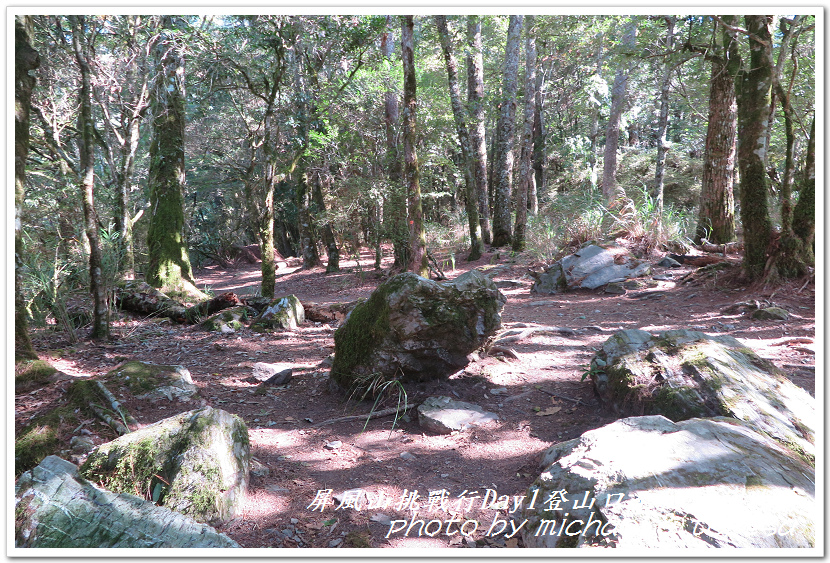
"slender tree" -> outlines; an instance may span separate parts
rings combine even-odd
[[[438,30],[447,69],[451,103],[462,155],[462,167],[465,183],[466,208],[471,242],[471,248],[467,260],[472,261],[477,260],[481,257],[483,250],[478,212],[478,205],[476,187],[473,170],[474,160],[471,141],[465,118],[465,112],[462,105],[458,80],[458,65],[454,54],[445,16],[437,15],[435,20]]]
[[[748,65],[744,65],[737,102],[738,106],[738,135],[741,140],[739,148],[741,219],[743,225],[745,249],[743,264],[745,273],[749,279],[758,279],[765,273],[771,234],[771,225],[768,202],[768,182],[765,166],[771,97],[773,64],[772,59],[772,36],[771,32],[772,16],[764,15],[746,15],[744,19],[749,41],[750,60]]]
[[[526,41],[525,46],[526,60],[523,132],[520,145],[521,149],[519,175],[516,196],[516,218],[512,244],[513,251],[520,252],[525,249],[528,205],[528,194],[535,191],[535,176],[532,162],[533,144],[534,117],[536,102],[536,71],[537,57],[535,41],[535,17],[529,14],[525,19],[525,31]]]
[[[611,93],[611,105],[606,133],[606,142],[604,152],[602,187],[603,194],[607,202],[612,202],[624,197],[624,193],[616,183],[617,161],[617,153],[619,146],[620,122],[626,100],[626,93],[631,64],[630,58],[635,46],[638,23],[638,17],[631,17],[626,25],[622,41],[622,47],[625,51],[623,60],[618,67]]]
[[[426,242],[423,224],[423,214],[419,181],[419,169],[416,151],[417,134],[416,127],[416,111],[417,107],[413,36],[414,19],[412,15],[402,16],[402,29],[401,40],[404,77],[403,139],[404,149],[404,163],[403,178],[408,194],[409,237],[410,260],[408,269],[424,277],[428,276],[428,258],[426,252]]]
[[[492,239],[490,219],[490,205],[488,192],[486,130],[484,110],[483,59],[481,33],[481,16],[469,15],[467,19],[467,35],[468,47],[467,66],[468,88],[468,103],[471,119],[470,137],[473,148],[473,169],[476,185],[479,221],[481,226],[482,240],[484,244],[490,244]]]
[[[512,238],[511,194],[512,190],[513,158],[513,145],[515,133],[516,96],[517,87],[521,31],[523,15],[511,15],[509,20],[502,96],[497,131],[497,159],[494,165],[494,175],[497,179],[496,185],[493,191],[494,196],[493,207],[493,247],[499,247],[511,244]]]
[[[388,204],[384,206],[385,214],[385,219],[388,224],[387,230],[393,243],[394,261],[393,270],[405,270],[408,266],[410,253],[407,220],[407,206],[406,193],[402,181],[402,167],[399,148],[399,112],[398,93],[393,87],[391,81],[384,95],[384,122],[386,138],[386,163],[389,182],[391,187]],[[390,68],[393,63],[394,47],[394,27],[392,23],[392,16],[387,16],[387,27],[382,37],[381,48],[386,63]]]
[[[672,60],[667,56],[664,65],[664,71],[660,91],[660,110],[657,134],[658,143],[657,160],[655,170],[655,181],[654,192],[658,215],[658,219],[662,219],[664,203],[664,182],[666,157],[670,147],[666,137],[666,132],[668,127],[669,105],[669,100],[672,71]],[[676,18],[672,16],[665,16],[665,21],[667,26],[665,42],[666,51],[670,53],[673,49]]]
[[[738,51],[738,42],[735,33],[715,19],[714,42],[712,51],[708,122],[704,154],[704,163],[700,207],[695,239],[706,238],[711,242],[718,244],[727,243],[734,239],[735,233],[734,217],[735,209],[733,190],[735,171],[737,120],[737,105],[735,91],[735,79],[741,63]],[[737,16],[721,16],[725,25],[732,26],[737,23]]]
[[[29,120],[31,108],[31,96],[37,80],[28,73],[40,65],[39,53],[31,47],[32,21],[30,16],[15,15],[15,22],[15,360],[33,360],[38,358],[29,336],[27,315],[21,279],[23,244],[22,246],[22,225],[21,216],[24,199],[26,176],[26,161],[29,150]]]
[[[99,222],[94,201],[94,140],[95,134],[92,113],[91,61],[94,55],[93,46],[96,33],[87,27],[85,16],[69,16],[72,27],[72,46],[81,76],[81,87],[79,93],[80,112],[78,118],[78,128],[81,133],[79,145],[79,165],[81,177],[81,192],[84,215],[84,225],[90,248],[89,261],[90,287],[93,303],[93,324],[90,336],[94,339],[104,339],[109,337],[109,312],[105,285],[103,278],[103,260],[99,234]]]
[[[162,37],[156,46],[157,70],[152,92],[153,100],[153,135],[150,151],[150,163],[148,183],[150,188],[150,222],[148,234],[148,263],[145,279],[150,285],[169,291],[178,291],[196,298],[205,297],[195,286],[184,231],[185,226],[184,207],[185,164],[184,140],[185,120],[185,64],[183,39],[178,35],[172,16],[162,16]]]

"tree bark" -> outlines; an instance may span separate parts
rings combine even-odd
[[[326,273],[340,272],[339,261],[340,256],[335,235],[330,222],[326,222],[322,227],[322,235],[323,243],[326,247],[327,259]],[[314,210],[315,214],[324,214],[326,210],[325,201],[322,186],[321,173],[318,171],[314,173],[313,194]]]
[[[658,215],[658,219],[662,226],[662,219],[664,203],[664,190],[665,160],[670,146],[666,138],[666,133],[668,125],[669,107],[669,99],[672,69],[672,60],[667,58],[665,65],[664,75],[661,83],[660,106],[657,135],[658,141],[657,160],[655,170],[655,184],[654,191]],[[665,49],[669,52],[673,51],[675,21],[674,16],[667,16],[665,20],[667,24],[666,41]]]
[[[805,163],[804,176],[798,200],[793,211],[793,232],[804,242],[805,250],[809,252],[808,258],[812,258],[812,249],[815,233],[815,118],[812,122]]]
[[[448,82],[452,108],[462,155],[462,167],[465,183],[466,207],[471,244],[470,252],[467,261],[476,261],[482,256],[483,248],[481,237],[481,228],[478,215],[478,203],[477,192],[473,169],[473,153],[471,141],[465,118],[465,112],[462,105],[458,80],[458,65],[453,51],[445,16],[436,15],[435,19],[444,56],[448,75]]]
[[[525,49],[526,59],[525,64],[526,68],[525,79],[523,132],[521,141],[520,166],[516,198],[516,218],[512,244],[512,249],[517,252],[524,251],[526,244],[526,232],[528,205],[528,195],[531,191],[535,192],[535,176],[532,164],[533,144],[534,117],[536,102],[536,71],[537,57],[535,41],[534,16],[529,14],[525,19],[525,34],[526,38]]]
[[[705,238],[716,244],[725,244],[735,239],[734,213],[735,209],[733,190],[735,171],[737,121],[737,105],[735,91],[735,77],[740,65],[737,37],[726,28],[720,30],[721,46],[717,51],[721,54],[712,58],[707,136],[705,146],[700,211],[694,240]],[[722,16],[723,21],[730,25],[737,24],[737,16]],[[721,24],[715,22],[715,37]]]
[[[79,163],[82,180],[81,187],[85,231],[90,244],[89,265],[90,287],[93,303],[93,324],[90,336],[94,339],[105,339],[109,337],[109,313],[106,288],[103,276],[103,263],[101,246],[98,234],[98,218],[94,202],[94,127],[92,119],[92,93],[90,77],[91,69],[92,48],[83,16],[70,16],[72,27],[72,45],[81,76],[81,86],[79,94],[80,113],[78,119],[78,128],[81,133],[79,145]]]
[[[419,180],[419,168],[415,145],[417,140],[416,123],[416,112],[417,108],[413,37],[414,19],[412,15],[402,16],[402,36],[401,40],[404,81],[403,137],[404,145],[404,164],[403,179],[408,195],[409,235],[410,261],[407,269],[423,277],[428,277],[428,265]]]
[[[600,108],[602,103],[598,98],[593,100],[591,108],[591,121],[589,137],[591,142],[591,146],[589,156],[589,165],[592,176],[592,187],[595,188],[595,184],[598,146],[599,128],[599,120]],[[596,77],[600,80],[602,72],[603,32],[596,35],[597,41],[597,49],[595,57]]]
[[[515,134],[516,95],[517,87],[521,31],[523,19],[522,15],[511,15],[509,20],[502,97],[497,132],[497,159],[494,164],[494,175],[496,179],[496,185],[494,189],[493,232],[492,246],[499,247],[512,244],[512,230],[511,201],[513,164],[513,145]]]
[[[616,74],[611,94],[611,105],[606,134],[606,141],[604,154],[602,188],[605,199],[608,203],[614,202],[625,196],[624,191],[616,184],[617,160],[617,152],[619,145],[620,122],[626,100],[628,76],[630,68],[630,62],[626,61],[621,63]],[[626,27],[622,40],[622,46],[629,54],[635,46],[638,21],[636,17],[632,17]]]
[[[385,92],[384,109],[384,120],[386,136],[386,164],[390,187],[391,185],[388,204],[384,206],[385,221],[388,225],[387,229],[393,244],[394,261],[392,269],[398,271],[408,268],[410,251],[409,246],[407,219],[407,202],[406,193],[402,180],[402,168],[399,147],[398,131],[399,121],[399,107],[397,91],[391,87]],[[387,16],[387,30],[382,37],[381,48],[387,63],[391,68],[393,62],[394,40],[392,21],[392,16]]]
[[[475,178],[479,220],[481,229],[481,236],[484,244],[491,244],[492,238],[490,216],[490,204],[488,190],[486,132],[483,100],[484,96],[483,73],[483,60],[480,16],[470,15],[467,19],[467,36],[469,52],[467,59],[468,87],[468,102],[472,123],[470,130],[471,143],[473,147],[473,170]]]
[[[163,37],[157,44],[157,75],[153,90],[153,137],[150,149],[150,159],[148,183],[150,190],[150,222],[148,234],[149,261],[145,278],[149,284],[165,291],[181,291],[200,294],[195,287],[184,231],[185,226],[184,209],[185,162],[184,145],[185,117],[185,74],[184,47],[180,39],[176,37],[171,16],[162,16]]]
[[[32,94],[36,81],[28,72],[41,66],[38,52],[31,47],[32,25],[31,16],[15,15],[15,22],[15,361],[39,359],[29,336],[28,322],[22,284],[22,256],[23,252],[21,215],[24,201],[26,174],[26,161],[29,149],[29,125]]]
[[[301,252],[303,260],[303,269],[308,269],[313,268],[322,264],[317,247],[317,241],[312,217],[311,202],[312,193],[309,187],[308,176],[308,172],[305,156],[301,160],[297,189],[298,219],[298,224],[301,241]]]
[[[534,102],[533,145],[532,164],[536,181],[529,185],[528,202],[528,210],[531,215],[538,215],[538,206],[539,192],[544,190],[545,182],[545,155],[546,133],[542,92],[544,85],[545,72],[538,63],[537,58],[537,66],[541,67],[537,71],[536,78]],[[544,42],[541,48],[544,52]]]
[[[750,62],[744,66],[737,101],[738,105],[739,149],[741,217],[744,232],[745,250],[743,265],[746,276],[752,280],[761,278],[765,271],[771,234],[771,224],[768,205],[768,182],[765,166],[773,69],[771,28],[772,16],[758,15],[748,15],[743,18],[749,34]]]

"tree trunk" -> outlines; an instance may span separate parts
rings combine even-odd
[[[496,185],[494,189],[493,236],[492,246],[499,247],[511,244],[512,238],[511,194],[512,190],[513,158],[513,146],[515,130],[516,99],[521,31],[523,15],[511,15],[509,20],[502,97],[497,132],[497,159],[494,165],[494,175],[496,179]]]
[[[317,241],[312,217],[311,204],[311,191],[309,188],[307,163],[305,161],[307,157],[303,157],[300,166],[297,188],[298,220],[298,224],[300,235],[301,249],[301,253],[303,260],[303,269],[308,269],[313,268],[322,264],[317,247]]]
[[[15,22],[15,361],[26,360],[34,360],[38,358],[29,336],[28,322],[22,285],[22,256],[23,252],[21,214],[24,201],[26,174],[26,163],[29,147],[29,121],[32,94],[36,81],[28,72],[40,66],[39,53],[31,47],[32,25],[31,16],[15,15]]]
[[[630,61],[621,62],[614,81],[611,94],[611,105],[606,134],[606,141],[604,154],[602,188],[605,199],[608,203],[614,202],[625,196],[624,190],[619,187],[616,182],[617,162],[617,153],[619,145],[620,122],[626,100],[628,76],[630,68]],[[632,52],[635,46],[638,21],[636,17],[632,17],[629,21],[622,39],[623,48],[628,52]]]
[[[163,16],[162,24],[164,36],[157,45],[158,70],[153,92],[153,138],[151,143],[148,182],[150,190],[150,223],[148,233],[148,245],[149,261],[145,278],[149,284],[166,292],[179,291],[204,297],[195,287],[184,231],[185,223],[184,210],[185,158],[184,152],[185,102],[184,48],[180,39],[176,39],[171,16]]]
[[[470,15],[467,19],[467,36],[469,51],[467,59],[468,85],[468,102],[472,123],[470,130],[470,136],[473,149],[473,170],[475,178],[479,220],[481,229],[481,236],[484,244],[490,244],[492,240],[490,217],[490,203],[488,191],[486,134],[484,109],[483,62],[480,16]]]
[[[810,264],[812,261],[812,249],[815,233],[815,118],[812,123],[805,164],[804,177],[798,199],[793,211],[793,233],[804,242],[805,251],[809,251]]]
[[[591,146],[589,156],[589,165],[592,177],[592,188],[596,188],[595,184],[598,146],[600,108],[602,104],[598,97],[592,101],[591,112],[591,121],[589,137],[591,142]],[[596,72],[597,78],[601,78],[602,70],[603,32],[596,35],[597,41],[597,50],[595,58]]]
[[[706,238],[715,244],[724,244],[734,240],[735,234],[734,216],[735,210],[733,190],[735,170],[737,119],[737,105],[735,91],[735,77],[740,64],[737,40],[729,30],[723,29],[721,33],[722,45],[719,56],[713,57],[712,62],[707,135],[705,145],[700,211],[695,239]],[[737,16],[723,16],[723,20],[729,25],[737,24]],[[720,24],[715,22],[716,36]]]
[[[403,180],[407,190],[408,200],[410,261],[407,269],[423,277],[428,277],[428,265],[419,180],[419,169],[415,145],[417,140],[416,127],[416,77],[415,73],[413,37],[414,20],[412,15],[402,16],[402,56],[404,76],[404,100],[403,123],[404,159]]]
[[[659,221],[662,227],[662,219],[664,203],[664,181],[666,156],[670,146],[666,138],[666,134],[668,123],[672,63],[671,59],[666,59],[665,64],[664,76],[661,84],[660,109],[657,134],[658,142],[657,161],[655,171],[655,184],[654,191]],[[667,24],[666,43],[666,50],[670,53],[673,49],[675,22],[675,18],[670,16],[665,18]]]
[[[738,97],[739,148],[741,219],[744,231],[745,249],[743,264],[748,279],[758,279],[764,274],[771,234],[771,225],[768,206],[768,182],[765,166],[773,66],[772,61],[771,16],[757,15],[746,15],[745,26],[749,32],[750,58],[749,65],[744,67]]]
[[[386,136],[386,164],[388,172],[390,191],[388,202],[384,207],[384,216],[388,232],[393,244],[394,261],[392,269],[397,271],[404,270],[408,267],[410,254],[408,234],[407,215],[407,202],[406,193],[402,180],[402,168],[399,147],[398,129],[399,123],[399,113],[398,94],[396,90],[390,87],[385,93],[384,114],[384,120]],[[393,63],[394,41],[392,16],[387,16],[387,29],[382,38],[381,48],[383,55],[390,67]]]
[[[326,247],[327,259],[326,273],[340,272],[339,261],[340,255],[333,229],[330,222],[326,222],[322,227],[322,235],[323,243]],[[326,210],[324,194],[322,188],[322,183],[319,172],[314,173],[313,192],[314,212],[319,215],[324,214]]]
[[[533,145],[532,163],[536,180],[528,187],[532,190],[528,192],[528,208],[531,215],[538,215],[538,193],[544,190],[545,182],[545,154],[546,132],[544,118],[543,99],[542,94],[545,72],[541,68],[537,70],[536,78],[534,104]]]
[[[98,234],[98,218],[94,203],[94,127],[92,119],[92,92],[90,80],[90,61],[92,53],[83,16],[69,16],[72,23],[72,42],[76,60],[81,74],[81,88],[79,94],[80,113],[78,119],[78,128],[81,133],[79,145],[79,162],[82,179],[81,186],[85,231],[90,244],[89,264],[90,280],[90,290],[93,302],[93,326],[90,336],[94,339],[105,339],[109,337],[109,313],[105,283],[103,277],[103,265],[101,245]]]
[[[481,239],[481,228],[478,215],[478,203],[477,192],[473,169],[473,153],[471,141],[466,122],[464,109],[462,105],[458,81],[457,61],[453,53],[445,16],[437,15],[435,19],[438,30],[447,69],[451,103],[462,155],[461,166],[464,174],[466,193],[466,207],[471,243],[471,248],[467,260],[472,261],[478,260],[482,256],[483,246]]]
[[[512,249],[517,252],[524,251],[526,244],[526,230],[528,206],[528,195],[531,191],[535,192],[535,176],[532,164],[534,117],[536,102],[536,70],[537,58],[535,41],[534,16],[529,14],[525,19],[525,30],[526,42],[525,47],[526,61],[523,132],[521,143],[520,167],[517,190],[516,205],[516,219],[512,245]]]

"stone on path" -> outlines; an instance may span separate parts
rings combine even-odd
[[[663,549],[716,548],[815,548],[821,519],[815,496],[815,470],[807,463],[746,423],[732,419],[694,419],[675,423],[659,415],[623,419],[589,432],[576,439],[554,445],[543,456],[541,476],[529,487],[526,499],[538,499],[531,511],[527,501],[522,516],[528,519],[521,533],[526,547],[604,547],[646,549],[655,556]],[[565,498],[556,510],[546,500],[560,490]],[[567,511],[567,523],[563,533],[559,533]]]
[[[120,385],[126,385],[135,398],[144,400],[151,399],[160,399],[186,401],[196,395],[198,388],[194,383],[190,371],[180,365],[161,365],[138,361],[127,361],[109,372],[105,377],[104,382]]]
[[[179,513],[127,493],[119,494],[100,489],[80,476],[76,466],[55,456],[48,456],[36,467],[20,476],[15,488],[15,547],[22,548],[237,548],[238,544],[212,528]]]
[[[629,329],[614,334],[605,342],[590,364],[590,376],[599,398],[616,412],[624,415],[661,414],[676,421],[694,417],[728,416],[745,421],[811,460],[815,454],[815,435],[817,424],[814,399],[804,390],[792,383],[770,362],[761,358],[741,342],[728,335],[713,336],[690,330],[673,330],[654,335],[644,331]]]
[[[253,365],[252,378],[257,382],[263,383],[276,386],[285,384],[292,378],[293,370],[291,364],[274,364],[262,362],[258,362]]]
[[[83,476],[101,483],[110,490],[137,494],[201,521],[209,522],[217,520],[227,521],[241,514],[249,478],[250,448],[247,428],[240,418],[218,409],[204,407],[165,419],[127,434],[92,451],[80,470]]]
[[[289,295],[284,297],[273,299],[270,303],[252,323],[250,329],[256,332],[269,332],[281,330],[295,329],[306,320],[303,306],[299,299],[293,295]]]
[[[604,248],[596,245],[588,245],[550,266],[543,272],[534,274],[535,280],[530,293],[550,294],[575,288],[595,289],[612,282],[616,282],[645,275],[651,271],[651,263],[634,258],[626,249],[619,247]]]
[[[255,309],[249,306],[241,305],[218,312],[199,324],[199,328],[206,331],[219,332],[226,334],[230,334],[244,327],[246,322],[250,319],[254,318],[257,314]]]
[[[751,314],[752,318],[758,320],[779,320],[784,321],[789,319],[789,312],[782,308],[778,307],[769,307],[764,309],[758,309]]]
[[[448,434],[454,431],[464,430],[474,426],[479,426],[498,421],[498,417],[495,413],[484,411],[480,406],[469,403],[454,400],[444,396],[427,398],[418,408],[419,423],[422,428],[441,434]]]

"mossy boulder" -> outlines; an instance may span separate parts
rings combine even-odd
[[[396,275],[378,287],[366,302],[358,304],[334,335],[335,351],[330,380],[343,390],[366,388],[369,381],[379,382],[387,380],[420,381],[447,377],[469,363],[467,356],[484,345],[501,328],[501,312],[506,301],[492,280],[475,269],[451,281],[440,283],[409,273]]]
[[[778,307],[770,307],[763,309],[758,309],[752,313],[752,318],[758,320],[778,320],[783,321],[788,320],[790,315],[789,312],[782,308]]]
[[[801,458],[748,423],[728,418],[692,419],[675,423],[660,415],[626,418],[583,434],[578,438],[554,445],[543,456],[540,476],[528,489],[522,515],[517,520],[527,519],[522,531],[526,548],[629,548],[658,553],[660,549],[763,548],[816,548],[820,513],[815,496],[815,470]],[[560,499],[557,511],[547,499]]]
[[[629,329],[612,335],[592,360],[589,372],[596,391],[601,400],[616,412],[625,415],[661,414],[674,421],[698,417],[726,416],[745,421],[787,446],[802,453],[806,459],[814,460],[816,420],[815,401],[807,392],[793,384],[769,361],[761,358],[739,341],[727,335],[713,336],[690,330],[674,330],[655,335],[639,330]]]
[[[227,521],[241,514],[249,479],[250,447],[247,428],[241,419],[222,410],[205,407],[168,418],[130,433],[96,448],[81,467],[81,475],[113,491],[134,494],[187,515],[201,522]]]
[[[79,475],[77,466],[55,456],[49,456],[40,464],[20,477],[15,486],[15,548],[222,548],[239,547],[237,543],[210,527],[167,508],[161,507],[131,494],[118,494],[100,489]]]
[[[294,329],[305,320],[305,315],[303,306],[299,299],[294,295],[287,296],[273,299],[257,318],[252,322],[250,329],[256,332],[270,332],[278,330]]]
[[[46,361],[38,359],[39,360],[23,360],[15,363],[15,393],[21,393],[31,391],[35,389],[60,380],[71,379],[71,377],[61,372]]]
[[[242,305],[224,310],[210,317],[198,325],[201,330],[226,333],[232,333],[244,327],[248,320],[254,318],[257,314],[256,310],[251,307]]]
[[[185,367],[178,365],[161,365],[138,361],[128,361],[113,369],[105,376],[104,380],[113,384],[128,387],[131,394],[138,399],[161,399],[186,401],[192,398],[198,391],[190,373]]]

